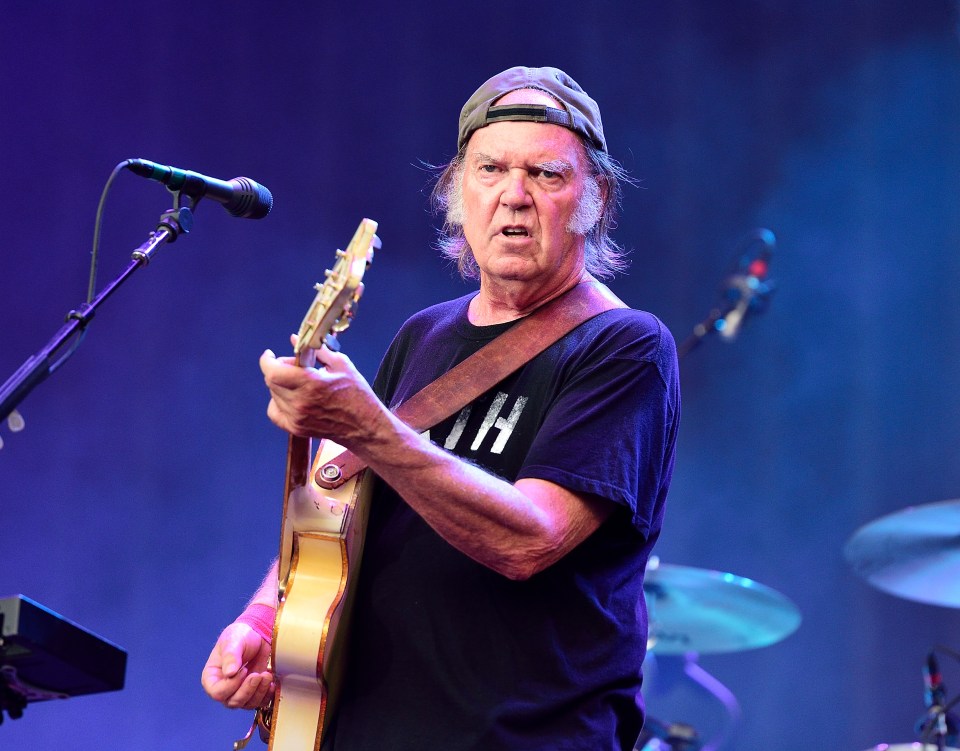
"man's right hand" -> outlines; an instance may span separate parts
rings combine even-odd
[[[266,704],[273,694],[275,687],[272,674],[268,668],[271,647],[249,625],[242,623],[233,623],[222,632],[203,669],[201,679],[202,686],[209,696],[229,708],[256,709]]]

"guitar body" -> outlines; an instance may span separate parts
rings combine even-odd
[[[337,698],[344,669],[345,641],[347,637],[351,603],[362,553],[372,479],[365,472],[334,490],[323,490],[312,481],[289,495],[284,514],[284,540],[289,539],[290,558],[286,576],[281,562],[282,593],[275,626],[273,648],[273,669],[279,683],[274,699],[269,746],[270,751],[303,751],[319,749]],[[323,441],[310,475],[343,450],[336,443]]]

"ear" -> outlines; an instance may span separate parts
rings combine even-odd
[[[602,205],[605,207],[610,197],[610,185],[608,180],[604,177],[598,175],[593,178],[597,183],[599,188]]]
[[[608,195],[609,195],[609,185],[606,179],[600,176],[591,176],[586,179],[593,180],[597,190],[597,197],[600,199],[592,204],[590,216],[584,216],[586,223],[589,227],[588,232],[593,230],[601,220]]]

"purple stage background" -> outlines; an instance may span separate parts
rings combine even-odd
[[[265,347],[285,352],[317,282],[364,215],[379,220],[382,245],[344,349],[370,378],[399,323],[415,309],[468,290],[431,247],[436,219],[428,213],[429,169],[453,155],[458,108],[481,80],[510,65],[557,65],[571,74],[600,102],[611,150],[640,182],[626,191],[618,238],[632,250],[632,268],[612,286],[629,304],[657,313],[681,341],[717,301],[719,283],[746,232],[766,226],[778,235],[773,303],[732,344],[711,339],[683,360],[684,422],[667,522],[658,552],[664,562],[725,571],[757,580],[788,596],[804,614],[800,630],[776,645],[743,653],[701,656],[700,664],[735,694],[743,715],[724,750],[861,751],[879,742],[909,742],[922,707],[921,663],[934,644],[960,649],[960,613],[883,594],[856,577],[843,560],[842,545],[861,524],[907,506],[960,497],[960,43],[957,6],[945,0],[654,2],[316,3],[202,2],[189,5],[5,1],[0,26],[0,149],[7,181],[0,268],[5,310],[0,328],[0,381],[41,348],[85,297],[95,209],[109,171],[124,158],[141,157],[226,179],[247,175],[272,189],[276,208],[261,222],[234,219],[212,202],[200,203],[192,233],[165,247],[100,309],[76,355],[20,405],[28,425],[0,450],[0,596],[23,593],[129,650],[125,690],[34,705],[0,728],[2,749],[228,749],[249,718],[208,701],[199,685],[200,668],[219,630],[241,609],[275,553],[286,438],[268,422],[257,358]],[[116,276],[171,202],[163,186],[123,173],[106,202],[99,285]],[[678,657],[651,662],[646,698],[653,717],[692,723],[705,738],[724,730],[721,704],[679,674]],[[943,662],[947,688],[960,690],[960,664]]]

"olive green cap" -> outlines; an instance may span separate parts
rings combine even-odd
[[[551,67],[532,68],[520,66],[509,69],[489,79],[473,94],[461,110],[459,122],[458,150],[462,149],[475,131],[492,123],[502,121],[526,121],[552,123],[566,127],[578,133],[603,152],[607,151],[599,109],[595,101],[571,78],[561,70]],[[508,92],[527,88],[542,90],[559,101],[564,109],[538,104],[513,104],[498,106],[494,103]]]

